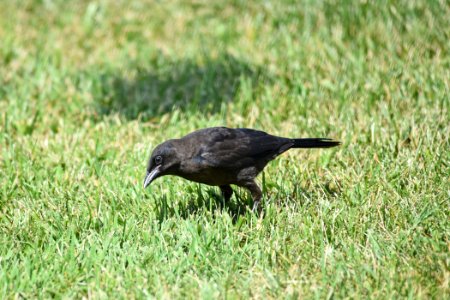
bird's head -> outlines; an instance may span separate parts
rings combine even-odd
[[[152,181],[159,177],[172,174],[179,166],[181,161],[178,156],[176,149],[174,145],[173,140],[169,140],[159,145],[155,148],[150,156],[147,167],[147,170],[143,185],[144,188],[151,184]]]

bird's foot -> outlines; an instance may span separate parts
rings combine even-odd
[[[262,207],[260,205],[260,201],[255,201],[253,205],[252,212],[252,213],[256,214],[260,214],[262,209]]]

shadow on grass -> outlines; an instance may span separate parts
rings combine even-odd
[[[264,74],[261,68],[250,65],[228,54],[225,54],[216,58],[206,58],[201,62],[190,60],[173,61],[163,56],[159,57],[152,61],[145,67],[140,66],[130,67],[129,73],[102,77],[102,94],[97,102],[97,111],[100,116],[119,113],[128,119],[140,118],[146,120],[169,112],[176,108],[182,111],[193,111],[203,113],[216,113],[220,111],[222,104],[233,101],[242,86],[243,82],[247,83],[246,87],[252,89],[258,79]]]
[[[232,219],[234,224],[238,221],[240,216],[244,216],[252,206],[251,199],[242,194],[235,189],[232,199],[226,203],[218,188],[211,187],[206,189],[206,196],[201,187],[197,186],[197,190],[193,191],[195,195],[183,201],[168,203],[167,198],[164,196],[156,201],[156,214],[160,223],[164,222],[168,218],[175,216],[185,219],[193,215],[202,215],[206,211],[210,212],[212,216],[215,216],[214,211],[220,211],[228,213]]]

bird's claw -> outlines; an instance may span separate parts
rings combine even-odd
[[[261,210],[259,205],[260,203],[260,201],[255,201],[253,205],[252,212],[253,213],[260,213]]]

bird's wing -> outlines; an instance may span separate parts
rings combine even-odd
[[[259,162],[264,161],[269,161],[292,146],[292,141],[288,139],[270,135],[264,132],[250,129],[211,128],[205,135],[207,138],[202,141],[201,150],[198,154],[202,160],[212,167],[223,168],[243,168],[247,166],[254,165]]]

